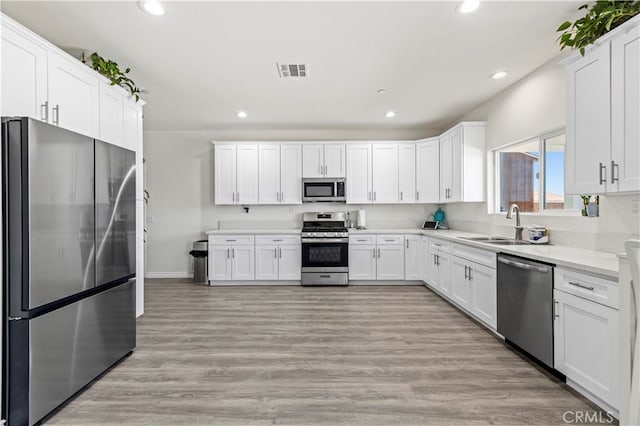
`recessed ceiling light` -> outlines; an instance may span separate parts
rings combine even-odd
[[[165,13],[163,6],[157,1],[153,0],[143,0],[138,3],[141,9],[146,12],[153,15],[159,16]]]
[[[386,93],[386,89],[382,88],[380,89],[378,89],[377,92],[379,94],[384,94]]]
[[[498,71],[494,73],[489,77],[495,80],[501,79],[507,76],[508,73],[505,71]]]
[[[461,13],[469,13],[474,11],[478,8],[480,4],[480,0],[464,0],[457,6],[457,11]]]
[[[385,113],[385,117],[390,118],[395,117],[395,112],[391,111],[389,111]]]
[[[247,113],[244,111],[238,111],[236,114],[237,117],[240,118],[245,118],[247,117]]]

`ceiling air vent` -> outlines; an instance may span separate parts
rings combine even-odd
[[[282,78],[295,77],[306,77],[308,69],[306,64],[282,64],[276,63],[280,77]]]

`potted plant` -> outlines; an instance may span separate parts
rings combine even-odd
[[[131,96],[134,96],[137,102],[139,99],[140,89],[135,85],[134,81],[127,76],[131,69],[127,68],[123,71],[121,71],[117,63],[111,60],[106,59],[102,57],[96,52],[91,54],[90,58],[92,62],[92,68],[110,80],[112,85],[118,85],[128,90]]]
[[[567,48],[579,49],[580,53],[584,56],[586,47],[592,44],[600,37],[640,13],[640,1],[610,1],[598,0],[589,7],[589,4],[585,4],[579,7],[578,10],[586,9],[587,13],[584,17],[579,19],[574,22],[566,21],[559,26],[557,31],[562,33],[558,39],[561,49]]]

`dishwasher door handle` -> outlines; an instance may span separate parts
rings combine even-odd
[[[510,260],[504,258],[498,257],[498,262],[511,266],[521,269],[532,271],[536,271],[542,273],[546,273],[550,270],[548,268],[524,263]]]

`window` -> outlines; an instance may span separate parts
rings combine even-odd
[[[521,212],[541,212],[545,210],[580,210],[579,196],[564,195],[565,131],[561,130],[513,144],[496,150],[496,163],[497,202],[496,211],[505,212],[511,204],[517,203]]]

